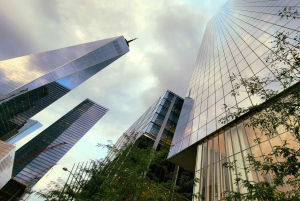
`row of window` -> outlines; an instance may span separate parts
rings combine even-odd
[[[265,4],[274,6],[240,7],[231,8],[228,3],[210,22],[207,28],[202,42],[193,76],[187,93],[194,101],[193,106],[193,110],[186,114],[181,114],[173,142],[175,144],[172,151],[176,153],[215,131],[215,130],[223,126],[217,121],[224,115],[222,108],[224,103],[230,106],[246,107],[252,105],[261,103],[261,99],[255,96],[249,96],[245,89],[241,89],[239,96],[231,97],[232,84],[229,80],[229,76],[233,74],[240,74],[244,77],[250,77],[255,75],[264,76],[273,76],[270,67],[265,60],[274,44],[269,43],[276,32],[285,30],[290,32],[298,30],[299,25],[291,19],[287,20],[280,20],[280,16],[270,15],[267,13],[275,13],[284,7],[275,7],[279,4],[287,4],[279,1],[272,1]],[[274,89],[280,89],[280,82],[264,86]],[[244,12],[241,10],[249,10],[249,12]],[[250,2],[251,5],[255,2]]]

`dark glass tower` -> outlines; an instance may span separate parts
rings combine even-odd
[[[15,135],[18,131],[26,122],[30,118],[82,83],[114,61],[122,56],[129,51],[128,43],[123,36],[102,40],[64,48],[41,53],[24,56],[7,60],[0,61],[0,140],[4,141]]]
[[[170,146],[181,110],[183,102],[182,98],[170,91],[167,91],[164,95],[157,100],[128,130],[118,140],[115,145],[116,147],[120,148],[130,140],[137,140],[142,137],[149,138],[152,142],[155,150],[159,144],[166,147]],[[113,159],[113,152],[108,154],[108,158]],[[130,139],[124,136],[130,136]]]
[[[271,151],[275,145],[282,145],[283,140],[294,138],[288,133],[278,135],[271,139],[263,138],[261,144],[253,143],[256,136],[263,136],[259,130],[244,126],[249,116],[245,115],[242,119],[223,125],[218,120],[226,114],[222,111],[223,103],[232,106],[245,107],[262,103],[261,99],[242,89],[238,96],[231,96],[232,85],[229,76],[234,74],[246,78],[254,76],[267,77],[274,77],[273,69],[266,60],[275,44],[270,42],[275,40],[276,31],[288,33],[291,41],[299,32],[299,20],[282,18],[278,14],[286,7],[293,7],[300,12],[300,4],[298,0],[275,1],[271,0],[259,1],[251,0],[247,1],[229,0],[210,21],[207,26],[200,48],[195,67],[183,107],[178,123],[172,143],[173,145],[168,156],[170,161],[194,171],[200,182],[195,187],[194,192],[202,194],[206,200],[221,200],[221,193],[226,190],[239,191],[245,194],[245,189],[234,184],[235,172],[222,170],[222,162],[236,160],[238,168],[243,169],[246,165],[244,161],[248,153],[260,156]],[[264,177],[255,171],[249,173],[241,171],[242,177],[252,181],[269,181],[273,178],[268,176]],[[280,80],[264,87],[278,90]],[[288,190],[288,185],[282,187]],[[187,158],[192,160],[185,160]]]
[[[181,97],[170,91],[167,91],[164,95],[157,100],[125,133],[119,138],[115,145],[116,149],[124,149],[129,143],[133,143],[140,147],[146,148],[147,147],[152,147],[156,150],[166,149],[169,150],[174,133],[180,113],[182,109],[183,100]],[[149,167],[149,173],[148,177],[154,182],[167,182],[168,178],[167,174],[168,175],[172,174],[173,176],[172,182],[177,183],[183,176],[188,177],[191,179],[195,176],[188,171],[183,169],[178,166],[171,163],[166,160],[161,167],[153,166]],[[107,155],[106,159],[111,161],[115,159],[115,151],[111,150]],[[181,189],[176,193],[192,193],[192,187],[186,187]],[[190,195],[188,195],[188,199],[192,199]],[[164,156],[167,160],[167,155]],[[149,151],[149,158],[151,153]],[[171,186],[169,190],[173,189]],[[174,200],[178,200],[176,197]]]
[[[100,105],[99,105],[88,99],[86,99],[81,103],[38,135],[16,151],[12,177],[27,183],[29,188],[36,184],[75,144],[105,115],[108,110]]]

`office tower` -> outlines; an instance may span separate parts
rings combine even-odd
[[[19,130],[17,134],[13,135],[12,137],[5,141],[10,144],[14,144],[16,143],[28,135],[43,126],[42,125],[40,122],[39,122],[35,120],[29,119],[25,125]]]
[[[0,61],[0,140],[6,141],[18,131],[26,122],[30,118],[82,83],[114,61],[122,56],[129,51],[128,42],[121,36],[73,46],[36,54],[28,55],[11,59]]]
[[[138,119],[117,141],[114,148],[121,149],[125,149],[129,144],[133,143],[139,147],[145,148],[150,146],[157,150],[165,149],[169,150],[180,113],[182,108],[183,99],[169,90],[161,97]],[[184,175],[191,179],[195,176],[193,174],[171,163],[166,160],[161,168],[154,165],[149,168],[147,177],[151,180],[159,183],[168,181],[168,176],[173,175],[172,178],[173,184],[176,184]],[[186,187],[179,190],[174,194],[185,194],[190,200],[191,198],[192,188]],[[115,151],[111,150],[108,154],[105,160],[114,161],[112,160],[117,160]],[[176,200],[187,199],[185,198],[179,199],[177,196]],[[170,186],[168,192],[172,191]],[[149,159],[151,153],[149,151]],[[167,154],[164,158],[167,159]]]
[[[0,190],[10,179],[12,174],[13,164],[15,153],[15,146],[12,145],[2,141],[0,141]]]
[[[31,140],[19,149],[16,152],[12,176],[19,180],[27,183],[29,188],[36,184],[75,144],[105,115],[108,110],[105,108],[88,99],[86,99],[77,106]]]
[[[162,146],[169,147],[171,143],[183,103],[183,99],[169,90],[164,95],[157,100],[128,130],[119,138],[115,145],[116,147],[121,148],[125,144],[129,142],[133,142],[137,140],[142,137],[149,138],[152,142],[155,149],[160,145]],[[107,157],[111,160],[113,159],[113,152],[110,152]]]
[[[194,192],[202,194],[206,200],[221,200],[221,193],[227,190],[239,191],[244,194],[243,190],[234,184],[235,172],[225,171],[221,165],[226,161],[237,161],[237,166],[242,169],[246,166],[243,162],[249,152],[259,157],[264,153],[269,153],[275,145],[281,145],[284,139],[294,139],[290,134],[286,133],[270,139],[263,137],[261,144],[254,143],[255,135],[261,136],[261,131],[244,125],[248,120],[249,115],[245,114],[241,119],[233,121],[226,125],[222,125],[218,120],[225,115],[222,109],[224,103],[231,106],[245,107],[261,103],[258,98],[242,89],[239,96],[231,96],[232,85],[229,76],[235,74],[239,74],[243,77],[259,76],[264,77],[273,75],[272,69],[265,58],[271,53],[275,34],[284,31],[289,33],[290,39],[299,34],[299,21],[290,18],[281,19],[278,13],[286,7],[294,7],[299,11],[299,1],[239,1],[229,0],[213,18],[208,23],[201,45],[185,101],[182,108],[188,108],[181,113],[172,143],[173,144],[168,157],[170,161],[195,172],[196,176],[200,182],[195,187]],[[270,177],[261,175],[256,172],[242,173],[243,179],[246,175],[250,181],[270,181]],[[273,83],[264,87],[275,89],[279,86]]]

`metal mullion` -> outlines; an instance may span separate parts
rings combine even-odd
[[[238,137],[239,144],[241,152],[240,151],[242,158],[242,162],[244,167],[242,168],[246,168],[245,159],[243,153],[245,150],[242,149],[240,135],[238,127],[238,122],[236,125],[236,129]],[[244,170],[246,169],[243,170],[246,177],[246,180],[250,181],[249,180],[248,175],[246,171]],[[244,122],[242,121],[239,123],[241,124]]]
[[[199,177],[198,178],[199,179],[198,190],[199,196],[201,193],[201,188],[202,190],[201,186],[202,184],[201,180],[201,176],[203,173],[202,169],[203,149],[204,148],[203,144],[199,144],[197,149],[198,149],[197,154],[196,160],[196,164],[195,177],[197,178],[196,174],[197,175],[198,174]],[[197,184],[195,184],[194,187],[194,194],[195,192],[195,186],[197,189]],[[199,147],[200,145],[201,147],[200,149]],[[200,173],[197,173],[198,171]],[[198,165],[200,166],[197,166]]]
[[[262,32],[267,34],[271,36],[273,36],[273,35],[269,33],[264,30],[261,29],[256,26],[253,26],[253,24],[250,24],[250,23],[243,20],[239,18],[235,18],[237,19],[243,23],[245,23],[251,26],[252,27],[254,27],[250,30],[246,31],[242,28],[240,29],[242,29],[250,35],[254,35],[252,34],[250,34],[249,31],[256,29],[262,31]],[[286,26],[282,26],[276,25],[282,28],[280,29],[284,28],[289,29],[291,28],[284,27]],[[292,31],[291,33],[295,32],[295,31],[299,32],[297,30],[291,29]],[[263,44],[262,42],[258,40],[261,44]],[[286,23],[287,25],[290,21]],[[238,23],[237,25],[240,27],[240,26]],[[230,15],[229,12],[228,15]],[[280,20],[279,18],[278,22]],[[235,22],[234,22],[235,24],[237,23]],[[255,39],[257,40],[256,37]],[[268,46],[267,48],[269,49]],[[228,17],[227,15],[226,17]]]
[[[221,194],[224,190],[223,189],[223,180],[222,167],[221,163],[222,159],[221,154],[222,156],[220,148],[220,141],[219,136],[220,138],[220,133],[218,132],[217,138],[218,136],[219,154],[219,158],[217,166],[218,166],[219,177],[218,182],[219,180],[219,187],[218,198],[220,197],[221,199]]]
[[[242,16],[243,16],[257,20],[259,20],[266,23],[271,24],[273,27],[273,25],[288,29],[292,31],[297,31],[297,30],[282,26],[283,25],[279,25],[275,23],[273,23],[266,21],[260,19],[245,15],[244,15],[240,13],[236,13],[238,14]],[[276,8],[280,7],[281,6],[276,6]],[[240,19],[238,18],[234,17],[237,19]],[[280,19],[277,21],[278,22]]]
[[[274,53],[274,51],[267,46],[261,41],[254,37],[253,36],[252,34],[247,31],[238,24],[226,16],[229,19],[243,30],[251,36],[253,37],[251,38],[253,38],[261,44],[263,45],[269,50]],[[273,35],[257,27],[255,27],[252,29],[256,28],[256,29],[261,31],[269,35],[271,36],[267,39],[267,41],[270,37],[274,36]],[[258,60],[259,58],[261,62],[264,63],[260,58],[255,52],[255,51],[252,50],[253,49],[248,46],[257,57],[258,57]],[[238,19],[245,23],[249,24],[250,26],[254,26],[250,24],[240,19]],[[265,65],[270,71],[273,75],[273,73],[269,68],[267,65]],[[281,26],[284,28],[287,28],[283,26]],[[247,63],[247,64],[249,63],[245,60]],[[285,60],[284,58],[281,59]],[[245,43],[247,44],[246,41]],[[253,74],[255,75],[254,72]]]
[[[242,57],[243,57],[243,59],[247,64],[250,68],[250,69],[254,75],[255,75],[255,74],[245,58],[241,51],[239,47],[235,42],[232,37],[231,34],[229,34],[232,39],[234,42],[237,48],[237,49]],[[254,52],[242,38],[241,39],[247,46],[248,47]],[[251,102],[252,103],[251,99],[247,91],[247,97]],[[233,58],[234,62],[236,66],[238,65],[237,64],[234,57]],[[241,74],[240,69],[237,67],[238,73],[239,71],[240,76]],[[235,31],[229,24],[228,25]],[[236,99],[237,105],[238,103]],[[227,30],[227,29],[225,26],[226,30]],[[229,33],[228,30],[227,32]],[[239,36],[237,33],[236,34]],[[256,56],[259,58],[257,55]],[[229,47],[229,44],[228,45]]]
[[[261,62],[264,63],[261,59],[255,52],[252,48],[250,48],[246,42],[241,38],[244,42],[246,44],[247,44],[247,47],[252,50],[252,51]],[[256,75],[253,71],[251,67],[248,63],[243,54],[242,55],[243,57],[245,62],[247,63],[250,68],[250,69],[254,75],[254,76]],[[265,45],[260,41],[255,38],[257,41],[263,45],[268,49],[273,52],[272,50]],[[275,76],[272,70],[265,64],[264,64],[266,69],[267,67],[269,71]],[[250,100],[252,104],[252,100],[250,98]],[[252,36],[249,32],[248,34]],[[277,80],[280,82],[282,81]],[[247,92],[248,96],[249,96],[249,95]],[[229,26],[232,28],[230,25]],[[244,30],[243,27],[242,29]]]
[[[211,168],[212,172],[211,175],[212,173],[212,179],[211,177],[212,182],[211,183],[212,193],[211,197],[213,201],[215,197],[215,154],[214,145],[215,147],[214,142],[214,137],[212,137],[212,153],[213,157],[209,157],[212,158]]]
[[[206,197],[207,185],[207,175],[208,159],[208,152],[207,141],[205,142],[203,142],[202,155],[203,159],[201,159],[202,166],[201,167],[200,187],[200,192],[202,196]],[[204,183],[203,179],[205,178],[205,183]],[[206,159],[206,161],[203,160]],[[205,165],[206,162],[206,167]],[[205,145],[206,143],[206,147]],[[205,150],[206,148],[206,152]],[[204,193],[203,191],[204,189]]]
[[[246,126],[244,122],[245,122],[244,118],[241,123],[242,125],[241,124],[242,129],[244,129],[246,139],[249,145],[248,150],[249,148],[250,153],[253,154],[252,151],[250,141],[248,137],[248,134],[245,128],[245,126]],[[255,172],[256,177],[258,180],[259,182],[259,178],[258,173],[259,172],[250,170],[250,174],[252,174],[252,172]],[[245,151],[248,149],[244,150]]]
[[[226,63],[227,71],[229,75],[229,73],[228,62],[225,55],[224,48],[222,40],[221,39],[222,47]],[[224,37],[228,48],[230,51],[231,56],[234,58],[231,51],[230,47],[227,41],[227,37]],[[222,87],[223,89],[224,98],[224,102],[226,105],[225,100],[225,96],[228,94],[225,94],[224,87]],[[223,86],[225,85],[223,84],[227,84],[223,82],[224,76],[223,74],[221,79],[222,79]],[[236,103],[236,104],[234,104],[235,106],[237,103],[235,96],[234,99]],[[224,36],[224,33],[222,29],[221,30]],[[232,82],[231,85],[232,87]]]
[[[166,116],[165,114],[165,118],[161,126],[156,138],[154,143],[153,148],[156,150],[162,135],[164,129],[168,120],[173,107],[176,99],[176,96],[174,96],[169,107]]]
[[[226,60],[226,58],[224,52],[222,41],[223,40],[219,38],[220,44],[218,41],[217,43],[217,47],[220,51],[218,51],[218,61],[219,69],[220,70],[216,71],[220,73],[220,76],[218,80],[220,79],[220,80],[222,84],[218,90],[215,86],[216,93],[215,94],[215,112],[216,116],[215,119],[219,118],[217,116],[217,105],[216,107],[217,102],[223,99],[223,105],[225,100],[224,94],[224,90],[223,88],[224,84],[222,78],[222,73],[221,68],[222,68],[221,66],[220,55],[221,47],[223,51],[222,51],[224,58],[225,62]],[[217,89],[218,91],[221,87],[222,89],[223,96],[218,100],[217,99]],[[214,21],[216,25],[217,27],[217,23],[218,22]],[[217,127],[218,129],[218,125],[217,123]],[[218,29],[215,30],[219,31]],[[222,115],[221,113],[219,116]],[[217,81],[216,79],[215,82]],[[219,34],[218,36],[220,36]]]
[[[215,85],[216,79],[215,80],[216,74],[216,72],[219,72],[217,71],[216,70],[216,62],[214,62],[214,103],[212,107],[214,107],[214,110],[215,116],[212,121],[215,121],[215,125],[217,129],[216,117],[217,119],[216,115],[217,117],[216,113],[217,115],[216,101],[217,103],[216,92],[217,90]],[[220,65],[219,55],[219,51],[217,51],[217,57],[215,57],[215,53],[214,56],[214,58],[219,58],[217,60],[217,61]],[[215,38],[215,42],[217,47],[218,47],[218,41],[216,36]],[[214,20],[213,23],[214,21],[214,26],[216,26],[216,24]],[[223,82],[222,83],[223,85]]]
[[[214,140],[214,136],[212,139],[212,152],[213,156],[212,167],[213,171],[212,178],[212,200],[215,200],[215,193],[216,195],[215,188],[215,176],[216,178],[215,166],[218,165],[214,162],[216,161],[215,157]],[[214,107],[214,111],[215,115],[212,121],[214,121],[216,127],[217,127],[215,119],[216,119],[216,91],[215,84],[216,66],[216,62],[214,59],[213,63],[214,67],[213,78],[213,85],[214,93],[213,91],[214,98],[214,102],[212,106],[210,107]],[[214,44],[212,49],[213,55],[214,58],[218,58],[215,55],[215,48],[218,47],[218,40],[216,40],[217,36],[217,34],[213,36],[213,38]],[[213,21],[212,25],[214,30],[216,29],[215,25],[215,21]],[[217,59],[217,63],[219,60],[220,59]],[[219,53],[219,51],[216,52]],[[209,85],[208,87],[210,87]]]
[[[226,128],[224,130],[224,134],[223,132],[224,137],[224,141],[225,153],[227,154],[229,153],[228,148],[226,145],[227,145],[226,141],[228,137],[226,134],[226,129],[227,129],[230,134],[230,127],[228,127]],[[225,172],[226,170],[228,171],[228,175],[229,185],[230,190],[233,190],[233,185],[232,176],[228,169],[226,168]],[[230,162],[230,156],[228,156],[224,159]]]
[[[206,167],[203,168],[206,168],[206,173],[205,177],[206,175],[205,190],[205,197],[207,201],[209,198],[209,179],[210,181],[209,174],[210,170],[209,168],[210,164],[209,166],[210,162],[209,155],[209,140],[207,140],[206,145],[207,145],[206,147],[207,151],[206,153],[207,157],[206,155],[207,159],[207,163]]]
[[[235,14],[240,15],[240,13],[235,11],[235,10],[230,13],[237,13]],[[260,14],[256,13],[257,14],[253,16],[256,17]],[[259,19],[252,18],[255,19],[257,21],[262,21]],[[254,12],[252,10],[248,10],[248,12]],[[271,9],[270,8],[269,6],[267,10]],[[225,9],[224,9],[224,11],[229,11]],[[269,5],[273,3],[271,2],[270,2]],[[234,17],[238,19],[240,18]],[[227,13],[228,15],[228,12],[224,12]],[[267,14],[266,12],[265,14]],[[248,17],[247,15],[246,17]]]
[[[234,162],[235,168],[233,171],[235,172],[235,176],[233,177],[237,178],[238,173],[237,175],[236,161],[235,163],[236,159],[236,154],[237,154],[239,153],[235,153],[234,146],[233,147],[233,142],[231,132],[231,127],[229,127],[229,134],[231,143],[232,153],[233,155],[232,156],[234,160],[235,161],[231,161]],[[236,184],[237,188],[237,191],[240,192],[240,185],[238,184]],[[232,181],[232,185],[233,183],[235,181]],[[236,126],[236,124],[233,125]],[[233,191],[235,191],[234,188]]]

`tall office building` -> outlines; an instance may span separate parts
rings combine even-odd
[[[128,130],[119,138],[115,145],[117,148],[121,148],[121,147],[129,142],[133,142],[137,140],[142,137],[145,137],[151,140],[155,149],[160,145],[162,146],[169,147],[171,143],[177,123],[183,103],[183,99],[169,90],[164,95],[157,100]],[[114,158],[114,152],[110,152],[107,157],[111,160]]]
[[[88,99],[86,99],[81,103],[31,140],[19,149],[16,152],[12,176],[17,179],[26,183],[30,189],[34,185],[64,156],[105,114],[109,110]]]
[[[25,137],[38,129],[42,127],[42,124],[39,122],[35,120],[29,119],[25,125],[19,130],[17,134],[13,135],[12,137],[5,141],[10,144],[14,144],[16,143]]]
[[[41,53],[24,56],[7,60],[0,61],[0,140],[6,141],[15,134],[26,122],[30,118],[82,83],[114,61],[122,56],[129,51],[128,43],[123,36],[82,44]]]
[[[130,142],[143,147],[152,146],[156,150],[166,149],[169,150],[180,113],[182,109],[183,99],[169,90],[161,97],[138,119],[117,141],[115,145],[116,149],[124,149]],[[159,183],[168,181],[168,176],[173,175],[172,182],[176,184],[183,177],[188,177],[192,179],[194,175],[174,164],[169,162],[166,160],[162,167],[151,166],[149,172],[153,176],[148,176],[151,180]],[[173,200],[187,200],[191,199],[192,187],[183,187],[174,194],[180,194],[184,193],[186,197],[181,199],[175,196]],[[107,154],[106,160],[114,161],[116,152],[112,150]],[[149,159],[151,153],[149,151]],[[171,188],[167,191],[172,191]]]
[[[235,173],[222,168],[222,162],[237,160],[236,165],[242,170],[246,166],[245,158],[249,152],[259,157],[264,153],[269,153],[275,145],[282,145],[284,139],[294,139],[289,133],[281,133],[270,140],[262,134],[261,144],[254,143],[254,139],[261,135],[260,130],[245,126],[249,116],[245,115],[238,121],[233,121],[226,125],[222,125],[218,120],[225,115],[222,109],[224,103],[231,106],[245,107],[261,103],[259,98],[241,89],[239,96],[232,96],[230,92],[233,87],[229,75],[239,74],[243,77],[262,76],[273,76],[272,68],[265,59],[272,51],[274,37],[276,33],[284,31],[289,34],[291,41],[299,32],[299,20],[281,18],[278,13],[286,7],[293,7],[300,11],[300,2],[296,0],[276,1],[245,1],[229,0],[211,20],[208,24],[202,41],[194,70],[183,106],[186,110],[182,110],[172,143],[173,145],[168,155],[169,160],[181,166],[194,171],[200,182],[194,187],[194,192],[202,194],[206,200],[221,200],[221,193],[227,190],[239,191],[244,194],[246,190],[234,184]],[[254,181],[271,181],[271,177],[267,175],[261,175],[254,171],[248,173],[241,171],[242,177]],[[278,81],[264,87],[275,89],[279,86],[280,82]],[[289,186],[282,186],[283,190],[288,190]],[[295,146],[299,146],[299,143],[295,142]]]

